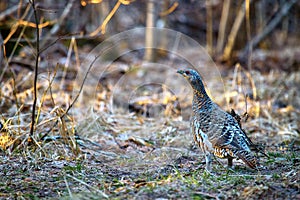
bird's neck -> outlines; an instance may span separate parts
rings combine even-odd
[[[211,100],[210,99],[205,91],[204,92],[202,91],[194,90],[193,103],[193,111],[194,109],[198,110],[196,109],[201,109],[201,108],[209,106],[211,104]]]
[[[211,100],[210,99],[206,92],[203,82],[200,80],[196,80],[198,81],[191,84],[192,85],[194,97],[193,98],[193,110],[198,109],[205,108],[210,105]]]

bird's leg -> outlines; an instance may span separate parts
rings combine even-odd
[[[231,157],[226,158],[228,159],[228,168],[232,169],[233,167],[233,158]]]
[[[233,158],[231,157],[226,158],[228,159],[228,170],[234,172],[233,163]]]
[[[212,158],[212,154],[207,152],[205,155],[206,164],[206,168],[205,168],[207,172],[211,174],[212,173],[211,168]]]

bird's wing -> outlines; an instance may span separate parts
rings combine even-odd
[[[217,139],[216,137],[214,144],[215,148],[224,149],[230,154],[232,154],[240,159],[251,168],[256,169],[259,165],[258,161],[251,151],[249,145],[254,143],[251,142],[251,141],[240,127],[237,122],[231,115],[223,114],[220,113],[218,116],[222,116],[223,121],[221,123],[221,119],[219,119],[219,122],[221,133]]]
[[[239,127],[241,131],[239,135],[241,136],[246,143],[247,145],[252,151],[259,152],[268,158],[270,157],[264,152],[263,148],[259,147],[259,145],[253,143],[250,138],[249,138],[244,130],[245,129],[242,129],[240,124],[239,123],[233,115],[234,114],[230,114],[233,118],[233,119],[237,121],[237,124],[239,124]]]
[[[238,124],[238,122],[230,115],[226,113],[224,113],[222,117],[223,120],[220,124],[220,128],[221,132],[219,136],[216,141],[215,145],[222,148],[222,147],[225,148],[241,150],[250,151],[249,144],[250,146],[251,141],[245,134]]]

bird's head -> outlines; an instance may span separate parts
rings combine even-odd
[[[176,72],[180,74],[187,80],[188,80],[194,90],[195,91],[200,92],[202,94],[206,94],[205,89],[203,84],[202,79],[200,75],[196,70],[190,69],[185,69],[183,70],[179,70]]]
[[[184,78],[188,80],[193,87],[194,84],[198,84],[199,81],[202,82],[202,79],[198,72],[192,69],[186,69],[182,70],[178,70],[177,73],[181,74]]]

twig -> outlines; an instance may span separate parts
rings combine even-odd
[[[174,2],[171,7],[166,10],[163,11],[159,13],[160,18],[161,17],[164,17],[172,13],[173,11],[174,13],[174,10],[178,7],[179,3],[178,2]]]
[[[73,199],[73,195],[71,191],[67,180],[66,181],[66,177],[64,174],[64,181],[66,185],[70,198]]]
[[[42,96],[40,105],[41,105],[38,110],[36,119],[36,123],[38,122],[37,119],[39,119],[40,113],[41,113],[41,109],[46,97],[46,94],[49,93],[47,92],[51,90],[52,84],[56,76],[56,74],[58,70],[59,64],[57,63],[55,68],[54,71],[53,76],[54,77],[50,78],[50,73],[49,76],[49,81],[48,79],[49,84],[45,91],[44,92]],[[51,101],[52,99],[53,101],[53,96],[51,94]],[[53,105],[55,105],[54,102],[54,100],[53,103]]]
[[[15,82],[15,74],[13,73],[12,85],[13,89],[13,94],[15,101],[16,107],[18,111],[21,111],[21,107],[23,106],[20,106],[17,96],[17,90]],[[17,124],[19,125],[18,127],[18,131],[21,132],[20,127],[21,120],[20,119],[20,112],[18,112],[17,117]]]
[[[0,80],[2,80],[5,72],[6,72],[7,69],[9,64],[12,59],[14,54],[18,47],[22,37],[25,31],[26,27],[27,26],[24,26],[21,31],[21,32],[16,40],[15,44],[12,51],[11,52],[9,58],[6,58],[6,56],[5,52],[2,52],[5,54],[3,55],[6,62],[3,70],[0,76]],[[14,26],[12,27],[11,28],[10,33],[8,35],[1,44],[3,49],[4,50],[5,50],[5,45],[8,40],[10,40],[11,37],[15,32],[17,28]],[[25,10],[23,15],[22,15],[21,19],[25,18],[27,15],[29,19],[33,13],[31,12],[28,14],[30,6],[31,5],[28,5]],[[17,24],[16,26],[18,26]]]
[[[65,175],[80,183],[88,187],[89,188],[94,190],[103,196],[103,197],[108,198],[108,197],[105,193],[94,187],[79,179],[71,175],[67,174]]]
[[[78,99],[81,93],[85,82],[90,71],[92,67],[96,61],[101,55],[97,55],[99,56],[96,56],[89,66],[89,67],[84,77],[83,81],[77,94],[72,102],[68,107],[64,113],[59,117],[62,118],[69,112],[69,111],[73,106]],[[58,121],[57,119],[56,121],[51,129],[44,134],[40,139],[41,140],[43,140],[53,129],[56,125],[57,125]]]
[[[66,17],[68,16],[75,1],[76,0],[70,0],[68,4],[66,6],[62,14],[55,25],[53,27],[50,31],[45,37],[44,42],[43,41],[41,45],[43,48],[46,43],[47,45],[47,42],[48,38],[57,33],[61,27],[62,24]]]
[[[35,0],[31,0],[30,2],[32,6],[34,12],[34,16],[36,25],[36,52],[35,65],[34,82],[34,99],[32,107],[32,115],[30,131],[30,136],[32,137],[34,132],[35,120],[35,113],[37,98],[37,84],[38,72],[39,58],[40,54],[39,45],[39,30],[38,26],[39,22],[35,5]]]
[[[62,35],[55,37],[57,36],[52,36],[48,38],[47,39],[47,43],[49,43],[49,41],[55,41],[51,43],[48,46],[44,47],[43,48],[40,44],[40,53],[48,48],[54,44],[58,41],[62,39],[69,40],[73,38],[74,37],[76,39],[95,39],[96,37],[93,37],[89,36],[88,34],[84,35],[83,35],[79,33],[67,33],[69,34]],[[22,42],[35,42],[36,40],[37,39],[33,39],[25,38],[27,39],[21,38],[20,40],[14,39],[16,38],[12,38],[8,41],[13,42],[19,41]],[[46,38],[43,38],[43,42],[45,39]],[[25,27],[27,26],[22,26]],[[34,27],[36,27],[35,25]],[[41,27],[40,25],[39,27]],[[97,35],[97,39],[98,37]]]
[[[67,73],[71,60],[71,57],[72,51],[74,48],[74,46],[76,42],[75,43],[75,38],[73,37],[70,42],[69,48],[68,50],[66,62],[65,61],[62,77],[61,82],[59,87],[62,91],[63,90],[63,86],[64,86]]]
[[[244,5],[246,5],[245,10],[246,8],[246,29],[247,41],[250,42],[251,40],[251,33],[250,16],[250,0],[246,0],[246,4]],[[247,68],[248,66],[249,71],[250,71],[252,67],[251,63],[252,51],[253,47],[251,42],[249,45],[250,59],[248,59]]]
[[[208,52],[209,55],[212,55],[213,53],[213,12],[212,3],[208,0],[206,0],[206,11],[207,9],[206,20],[207,27],[206,36],[206,48]]]
[[[83,81],[81,85],[78,93],[71,104],[69,106],[65,112],[61,117],[64,117],[73,106],[79,97],[81,93],[85,82],[90,71],[92,67],[96,61],[101,55],[98,55],[98,57],[97,55],[91,63],[84,77]]]
[[[44,47],[44,45],[40,50],[40,54],[55,44],[60,40],[65,39],[71,39],[75,37],[73,36],[77,34],[75,33],[73,34],[68,34],[61,36],[60,35],[57,39],[56,37],[55,40],[51,43],[48,45]],[[47,41],[53,38],[48,38],[46,39],[42,39],[46,41]],[[81,38],[80,35],[79,37]]]
[[[71,7],[72,8],[75,1],[76,0],[73,0],[69,1],[69,2],[65,8],[60,18],[54,27],[51,29],[50,34],[52,35],[56,34],[59,30],[62,24],[62,23],[67,16],[68,16],[70,11],[71,11]]]
[[[196,191],[197,192],[193,192],[193,194],[196,194],[211,198],[213,198],[217,199],[217,196],[215,194],[211,194],[206,192]]]
[[[108,15],[104,20],[101,26],[99,26],[96,30],[91,33],[90,32],[90,36],[95,36],[101,31],[102,34],[105,34],[106,30],[107,23],[109,22],[112,17],[116,12],[122,3],[124,5],[129,5],[131,2],[131,0],[118,0],[118,1]]]
[[[228,37],[228,41],[224,50],[224,52],[222,58],[222,59],[226,61],[230,59],[232,52],[237,36],[239,30],[242,24],[243,20],[244,19],[246,10],[245,9],[245,2],[244,2],[241,7],[236,18],[230,33]],[[252,1],[250,0],[250,4]]]
[[[28,5],[25,10],[23,15],[22,16],[17,22],[18,23],[13,24],[11,27],[10,32],[6,38],[5,38],[3,43],[5,44],[9,41],[12,36],[17,30],[20,24],[19,25],[19,21],[24,19],[27,15],[30,9],[30,5]],[[31,16],[32,12],[28,15],[28,20]]]
[[[272,32],[277,25],[281,22],[282,18],[288,14],[288,12],[291,8],[297,1],[297,0],[286,1],[285,3],[281,8],[277,14],[274,18],[264,29],[261,33],[256,36],[250,41],[248,42],[246,46],[243,50],[239,57],[241,61],[242,60],[246,60],[245,59],[247,56],[251,47],[254,48],[269,34]]]
[[[12,15],[12,14],[18,10],[20,5],[19,4],[14,6],[10,8],[9,8],[4,11],[0,13],[0,21],[1,21],[8,16]],[[22,4],[21,7],[24,7],[25,5],[26,4]]]
[[[224,46],[225,35],[226,33],[226,29],[228,22],[230,8],[231,2],[231,0],[225,0],[223,3],[222,13],[219,26],[219,29],[217,42],[217,46],[216,50],[218,54],[221,53],[222,50]]]

